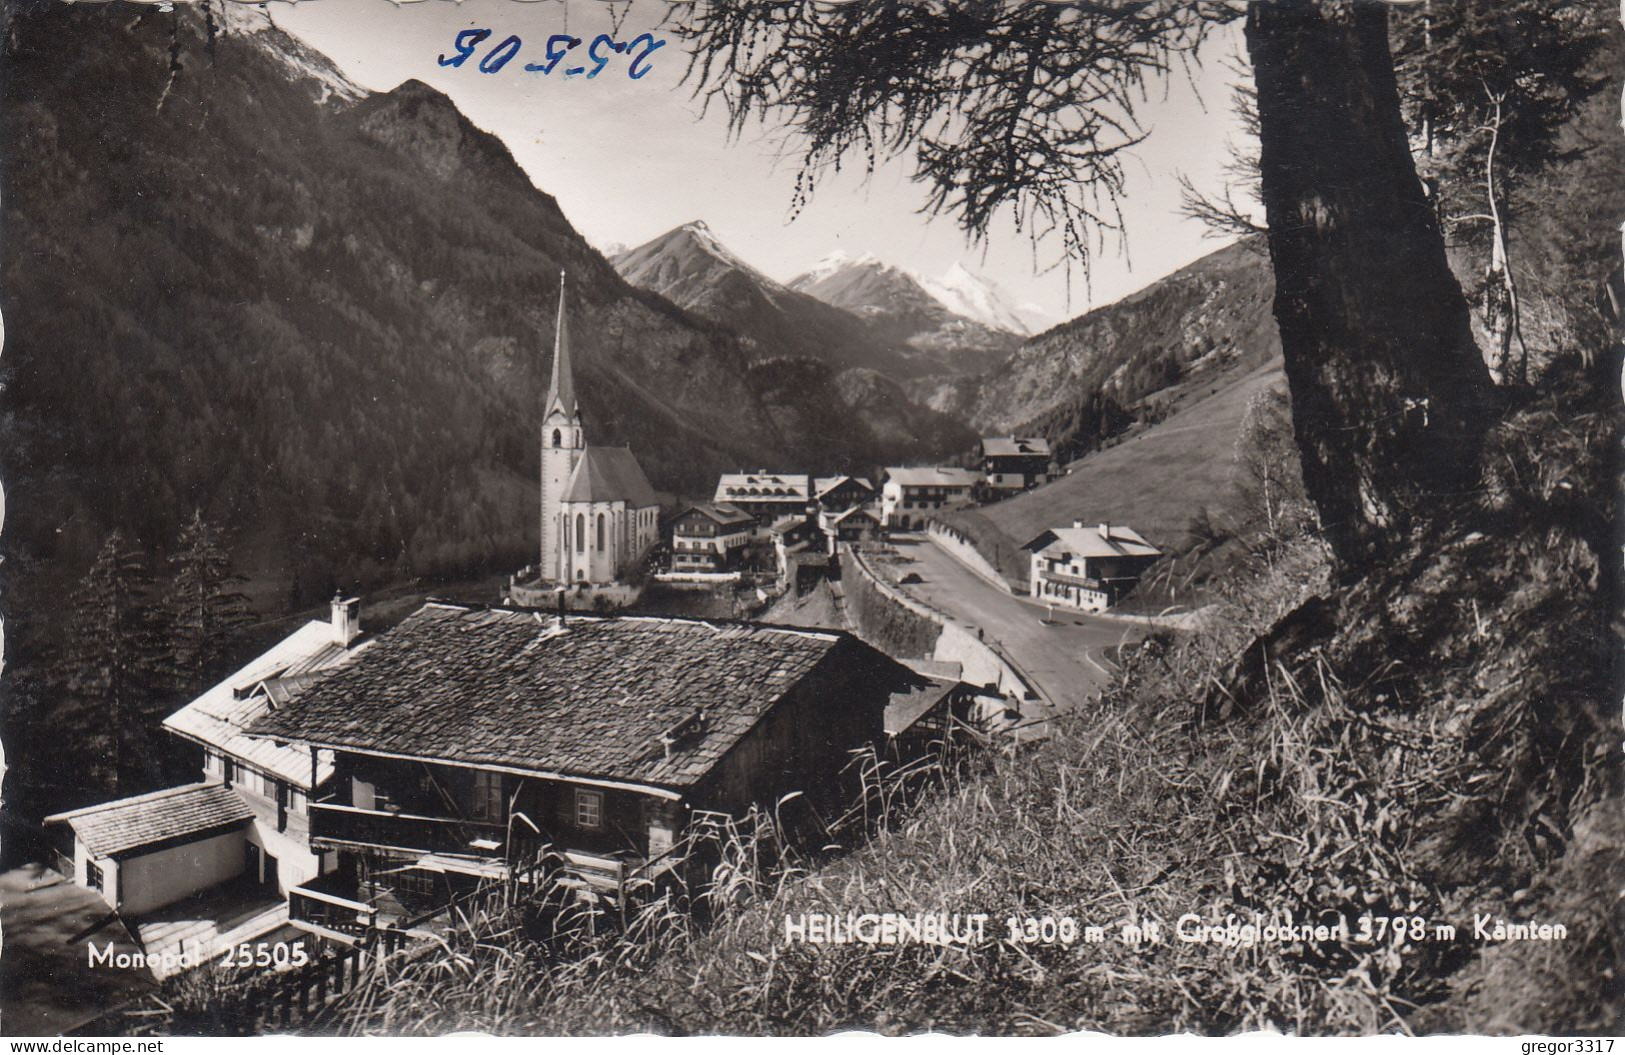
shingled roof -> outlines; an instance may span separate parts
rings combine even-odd
[[[313,776],[308,751],[296,747],[279,747],[270,740],[244,735],[244,730],[264,712],[283,706],[321,676],[326,669],[343,662],[367,645],[360,642],[349,648],[334,643],[331,623],[313,620],[163,720],[164,728],[214,749],[302,789],[311,790]],[[319,752],[314,781],[320,783],[332,775],[333,764],[330,752]]]
[[[884,655],[839,632],[665,618],[573,616],[562,626],[534,611],[476,608],[433,602],[378,637],[372,647],[251,727],[252,734],[338,749],[570,776],[615,780],[670,789],[696,783],[774,704],[836,651],[855,653],[859,662],[892,663]],[[698,707],[705,712],[699,729],[668,755],[659,739],[690,719]]]
[[[94,858],[113,857],[167,840],[223,830],[252,819],[254,813],[239,796],[222,784],[202,783],[176,787],[47,817],[45,823],[68,823]]]
[[[982,440],[983,456],[990,457],[1017,456],[1050,456],[1052,450],[1047,440],[1041,437],[1010,437],[989,437]]]
[[[1059,546],[1063,552],[1072,556],[1092,558],[1125,557],[1158,557],[1162,552],[1132,529],[1118,525],[1083,526],[1077,523],[1073,527],[1048,529],[1023,545],[1021,549],[1044,553],[1054,546]]]
[[[628,507],[636,509],[657,505],[658,500],[642,469],[629,449],[616,447],[588,447],[575,467],[563,497],[564,502],[603,502],[624,501]]]

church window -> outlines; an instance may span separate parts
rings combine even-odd
[[[597,515],[596,530],[596,547],[599,552],[603,552],[605,548],[605,515],[601,513]]]
[[[562,435],[560,430],[556,428],[553,430],[552,437],[552,445],[555,449],[561,447],[562,443]]]
[[[577,552],[584,552],[585,547],[586,529],[585,518],[583,514],[578,514],[576,518],[575,530],[576,534],[576,548]]]

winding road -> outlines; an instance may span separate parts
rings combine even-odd
[[[1056,608],[1054,624],[1047,624],[1045,607],[1019,599],[988,582],[922,535],[896,534],[890,540],[904,562],[897,567],[899,575],[916,574],[923,581],[898,587],[960,622],[981,630],[1015,662],[1062,712],[1079,706],[1107,682],[1108,649],[1143,636],[1144,630],[1136,625]]]

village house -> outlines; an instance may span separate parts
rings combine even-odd
[[[867,479],[849,476],[819,477],[814,482],[814,494],[816,503],[820,511],[828,513],[840,513],[856,507],[873,505],[877,499],[876,489]]]
[[[571,606],[587,606],[598,595],[620,602],[631,598],[624,589],[614,589],[629,577],[659,536],[659,500],[630,449],[588,445],[583,414],[574,387],[564,285],[562,273],[550,386],[542,422],[540,510],[540,554],[538,567],[522,572],[509,592],[517,603],[550,607],[558,589],[568,587]]]
[[[671,568],[673,572],[715,573],[736,570],[741,564],[743,556],[750,546],[756,526],[756,518],[736,507],[724,503],[695,505],[680,514],[672,521]]]
[[[1030,593],[1034,599],[1096,613],[1114,605],[1137,583],[1144,572],[1162,556],[1162,552],[1130,528],[1105,524],[1089,526],[1075,520],[1070,528],[1048,529],[1021,547],[1031,553]]]
[[[1025,490],[1046,482],[1056,470],[1048,441],[1040,437],[992,437],[981,440],[981,463],[986,489],[996,494]]]
[[[785,516],[805,516],[813,505],[810,476],[803,474],[781,474],[760,470],[754,473],[721,474],[713,499],[713,504],[728,504],[747,512],[755,518],[759,527],[765,529]]]
[[[797,568],[804,565],[818,568],[821,575],[828,564],[826,557],[830,551],[827,540],[817,518],[804,515],[783,517],[773,523],[768,530],[773,545],[776,567],[781,580],[788,586],[797,584]]]
[[[933,513],[965,506],[972,502],[975,489],[983,479],[978,471],[954,467],[914,468],[887,468],[884,474],[882,488],[882,521],[886,527],[907,530],[923,528]]]
[[[864,539],[876,537],[882,528],[879,516],[868,508],[854,505],[840,512],[821,512],[818,517],[819,528],[827,541],[828,553],[832,556],[837,555],[843,547]]]
[[[914,678],[905,689],[892,695],[886,709],[884,721],[889,754],[894,760],[905,761],[926,756],[951,741],[956,726],[980,728],[986,724],[978,713],[986,706],[987,692],[970,686],[958,678],[923,672],[916,669]]]
[[[848,793],[850,751],[884,744],[887,708],[894,693],[915,692],[919,675],[844,632],[646,616],[542,616],[541,612],[429,603],[287,706],[261,716],[251,732],[311,753],[334,752],[334,777],[311,807],[311,845],[338,854],[337,872],[292,893],[292,918],[340,940],[366,927],[405,918],[487,878],[525,876],[545,847],[565,867],[568,882],[608,894],[621,893],[627,883],[682,868],[683,837],[696,810],[737,815],[795,792],[816,810],[834,809]]]
[[[101,893],[110,906],[140,926],[138,917],[228,883],[276,897],[316,876],[334,860],[312,850],[308,841],[308,811],[312,791],[332,775],[331,753],[311,754],[245,735],[248,724],[293,699],[320,674],[348,661],[368,645],[360,639],[359,600],[334,598],[328,621],[310,621],[164,720],[164,729],[201,747],[203,754],[200,782],[49,816],[44,823],[71,833],[71,880]]]

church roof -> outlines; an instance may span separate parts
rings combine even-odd
[[[562,502],[604,502],[623,501],[631,508],[642,508],[659,504],[656,495],[630,449],[617,447],[588,447],[581,456],[562,497]]]
[[[575,417],[578,407],[574,386],[569,344],[565,296],[564,275],[561,271],[560,280],[560,289],[552,372],[548,400],[544,413],[551,413],[556,405],[568,416]]]

